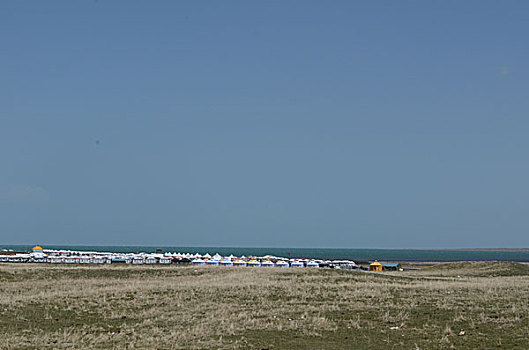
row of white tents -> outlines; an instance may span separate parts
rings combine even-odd
[[[0,255],[0,262],[14,262],[16,263],[20,262],[41,263],[64,264],[108,264],[118,262],[137,264],[168,264],[172,263],[172,259],[162,258],[158,259],[154,257],[126,259],[120,257],[116,258],[115,257],[95,256],[92,257],[88,256],[57,256],[37,257],[31,256],[28,254],[18,254],[14,255]]]
[[[230,260],[218,260],[214,259],[210,260],[205,260],[198,258],[191,261],[192,265],[197,266],[221,266],[248,267],[270,267],[287,268],[291,267],[296,268],[310,267],[319,268],[321,263],[314,261],[309,261],[305,263],[299,260],[295,260],[289,263],[288,261],[282,260],[275,262],[268,260],[261,261],[255,260],[250,260],[248,261],[239,259],[234,261]]]
[[[15,252],[0,252],[0,262],[24,262],[41,263],[64,264],[100,264],[123,263],[136,265],[147,264],[157,264],[190,263],[195,266],[259,267],[294,268],[312,267],[314,268],[330,266],[340,268],[357,268],[355,263],[351,261],[341,261],[298,259],[289,259],[267,255],[263,257],[237,257],[233,255],[223,256],[217,253],[212,256],[210,254],[170,253],[124,253],[94,252],[63,250],[40,250],[31,253],[17,254],[12,254]]]
[[[3,255],[0,252],[0,262],[22,262],[41,263],[64,264],[104,264],[117,263],[140,264],[171,264],[174,259],[162,254],[113,254],[111,253],[107,254],[103,253],[89,254],[84,253],[80,254],[55,253],[47,254],[38,252],[40,253],[17,254]]]
[[[0,255],[0,262],[23,262],[40,263],[63,264],[109,264],[118,262],[137,265],[146,264],[169,264],[173,263],[173,259],[168,257],[148,256],[136,256],[132,257],[114,256],[69,256],[65,255],[51,256],[34,256],[31,254],[16,254],[14,255]],[[191,261],[192,265],[197,266],[207,266],[264,267],[277,267],[281,268],[292,267],[320,267],[320,263],[313,261],[305,262],[297,260],[290,262],[283,260],[275,262],[268,260],[261,261],[253,260],[248,261],[239,259],[233,261],[228,259],[214,260],[216,259],[206,260],[198,258]]]

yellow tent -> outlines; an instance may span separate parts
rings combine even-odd
[[[371,271],[382,271],[382,266],[376,259],[375,262],[371,263],[369,269]]]
[[[36,246],[32,248],[33,252],[42,252],[43,249],[40,245],[36,245]]]

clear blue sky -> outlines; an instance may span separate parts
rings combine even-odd
[[[529,247],[529,40],[529,2],[523,1],[134,1],[3,1],[0,5],[0,243],[117,244],[295,247]]]

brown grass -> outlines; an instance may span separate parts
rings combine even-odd
[[[520,266],[504,263],[479,263],[468,265],[449,264],[410,272],[372,273],[310,269],[289,270],[210,267],[203,268],[166,266],[87,266],[0,264],[0,348],[107,348],[222,349],[392,349],[498,348],[526,348],[529,340],[529,306],[526,300],[529,290],[529,276]]]

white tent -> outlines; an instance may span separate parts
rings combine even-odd
[[[55,256],[51,258],[51,263],[63,263],[63,257],[61,256]]]
[[[285,261],[280,261],[276,263],[276,267],[281,268],[287,268],[289,267],[289,263]]]
[[[132,259],[132,264],[143,264],[144,262],[144,261],[143,257],[137,256]]]
[[[146,264],[155,264],[157,261],[155,256],[149,255],[151,256],[146,256],[145,261]]]
[[[239,260],[241,259],[238,260],[233,263],[233,266],[240,267],[247,266],[247,262],[243,260]]]
[[[217,260],[208,260],[206,263],[206,265],[211,266],[217,266],[219,265],[219,261]]]
[[[221,260],[221,265],[224,266],[234,266],[233,262],[230,260],[223,260],[222,262]]]
[[[303,262],[299,261],[295,261],[291,263],[291,267],[296,268],[303,268],[304,266]]]
[[[307,263],[307,267],[318,268],[319,268],[319,263],[318,263],[315,261],[311,261]]]
[[[164,258],[160,258],[159,261],[160,264],[171,264],[171,258],[167,257],[162,257]]]
[[[272,262],[268,260],[267,260],[263,262],[262,262],[261,266],[264,267],[275,267],[275,264]]]
[[[195,258],[197,259],[192,260],[192,265],[197,266],[201,266],[205,265],[205,261],[199,258]]]
[[[251,267],[261,267],[261,263],[260,262],[255,260],[252,260],[248,262],[248,266]]]

